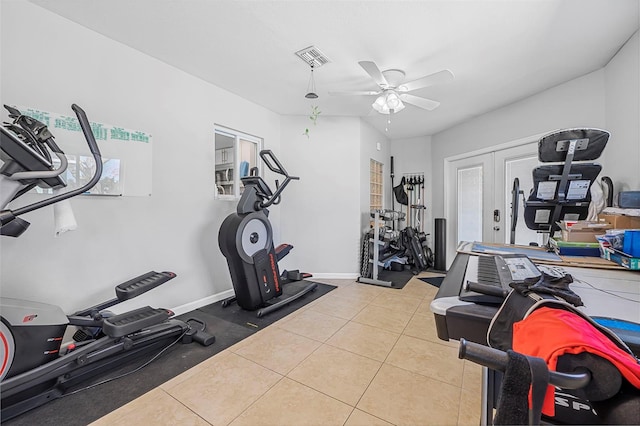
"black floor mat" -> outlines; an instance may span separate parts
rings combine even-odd
[[[194,343],[185,345],[178,343],[170,348],[158,358],[142,369],[127,376],[50,402],[6,422],[2,419],[2,424],[7,426],[28,425],[54,425],[77,426],[86,425],[109,413],[234,344],[334,289],[335,286],[318,283],[316,290],[307,294],[281,309],[258,319],[254,312],[243,311],[235,303],[226,308],[221,308],[221,302],[207,306],[177,317],[184,320],[194,317],[206,322],[206,330],[217,337],[215,343],[207,347]],[[151,354],[136,361],[130,362],[118,369],[84,384],[83,387],[103,380],[109,377],[115,377],[134,370],[155,355]],[[294,282],[283,287],[283,293],[288,294],[309,282]]]
[[[391,281],[394,286],[389,288],[402,289],[410,279],[416,276],[411,269],[404,269],[401,271],[395,271],[383,269],[379,272],[378,276],[378,280],[385,281]]]
[[[419,278],[420,280],[430,284],[434,286],[439,288],[443,281],[445,277],[428,277],[424,278]]]
[[[256,314],[257,311],[249,312],[244,310],[234,303],[223,309],[221,302],[206,306],[197,310],[216,317],[220,319],[246,328],[255,331],[265,327],[293,312],[313,300],[327,293],[336,287],[318,283],[318,285],[316,289],[304,295],[300,298],[281,308],[260,318]],[[283,295],[272,300],[276,301],[296,293],[311,283],[308,281],[291,282],[283,287]]]

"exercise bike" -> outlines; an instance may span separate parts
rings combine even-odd
[[[276,192],[272,191],[265,181],[258,175],[256,167],[252,168],[250,175],[242,178],[244,190],[238,204],[236,213],[231,214],[222,222],[218,238],[219,246],[228,263],[235,295],[222,301],[222,306],[226,307],[235,301],[241,308],[251,311],[257,310],[257,316],[260,317],[283,307],[317,288],[317,283],[310,283],[295,293],[287,297],[283,297],[283,285],[295,281],[299,281],[312,276],[307,273],[302,273],[297,270],[279,272],[278,262],[292,250],[292,244],[282,244],[274,249],[272,228],[268,216],[268,206],[280,204],[282,192],[291,181],[300,179],[289,175],[271,150],[262,150],[259,155],[270,170],[285,177],[281,185],[276,179]]]
[[[153,352],[157,355],[177,342],[188,343],[195,341],[208,347],[216,338],[204,331],[204,323],[196,319],[185,321],[174,319],[172,311],[145,306],[116,316],[106,309],[140,295],[174,278],[174,273],[152,271],[116,286],[116,298],[77,312],[67,317],[59,307],[48,304],[0,297],[0,360],[1,418],[7,420],[54,399],[64,396],[90,378],[121,366],[128,361]],[[6,107],[13,122],[0,125],[0,157],[3,162],[0,172],[0,235],[18,237],[30,226],[20,215],[60,202],[89,190],[99,181],[102,171],[101,155],[85,112],[76,105],[72,105],[96,165],[94,176],[83,186],[13,210],[5,208],[8,204],[34,187],[58,189],[67,186],[61,176],[67,169],[67,160],[46,125],[11,107]],[[63,344],[65,332],[76,326],[73,343]],[[61,164],[55,168],[54,155]]]

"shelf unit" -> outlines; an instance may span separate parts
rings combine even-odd
[[[370,256],[369,263],[372,263],[372,274],[371,278],[359,276],[357,281],[362,283],[388,287],[393,287],[393,283],[389,281],[378,280],[378,268],[384,264],[379,261],[379,248],[384,245],[384,241],[380,241],[380,227],[385,225],[385,221],[381,219],[378,211],[376,209],[374,216],[374,236],[368,240],[373,243],[373,254]]]
[[[215,184],[222,189],[224,195],[234,195],[234,170],[235,166],[234,155],[234,151],[233,147],[215,149]]]

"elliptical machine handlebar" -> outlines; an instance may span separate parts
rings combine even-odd
[[[271,150],[262,150],[259,154],[262,159],[269,169],[274,172],[282,175],[286,177],[290,177],[290,176],[286,171],[283,166],[276,157]],[[300,179],[295,177],[291,177],[293,179]]]
[[[91,152],[96,160],[99,159],[96,157],[101,157],[100,151],[91,129],[89,121],[84,110],[77,105],[73,103],[71,107],[73,109],[77,116],[84,135],[87,142],[89,146]]]
[[[280,195],[291,180],[299,180],[300,177],[290,176],[276,157],[271,150],[262,150],[259,154],[262,159],[269,169],[273,172],[284,176],[285,179],[280,186],[279,182],[276,179],[276,191],[267,199],[259,203],[259,207],[263,209],[280,202]]]
[[[95,173],[89,182],[81,187],[28,205],[14,210],[5,209],[0,212],[0,223],[3,225],[12,221],[18,216],[50,205],[62,201],[80,194],[90,189],[100,180],[102,173],[103,165],[100,151],[91,129],[90,124],[85,112],[77,105],[73,103],[72,107],[77,117],[83,133],[94,159],[96,164]],[[60,152],[61,156],[65,155]]]

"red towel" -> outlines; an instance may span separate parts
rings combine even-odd
[[[558,358],[564,354],[576,354],[587,352],[600,356],[608,360],[618,368],[623,377],[627,379],[636,388],[640,389],[640,365],[635,357],[617,346],[614,342],[585,319],[574,313],[560,309],[543,307],[536,310],[523,320],[513,324],[513,350],[528,355],[539,357],[545,360],[550,371],[555,371]],[[542,412],[548,416],[555,416],[554,396],[555,392],[553,386],[548,387]]]

